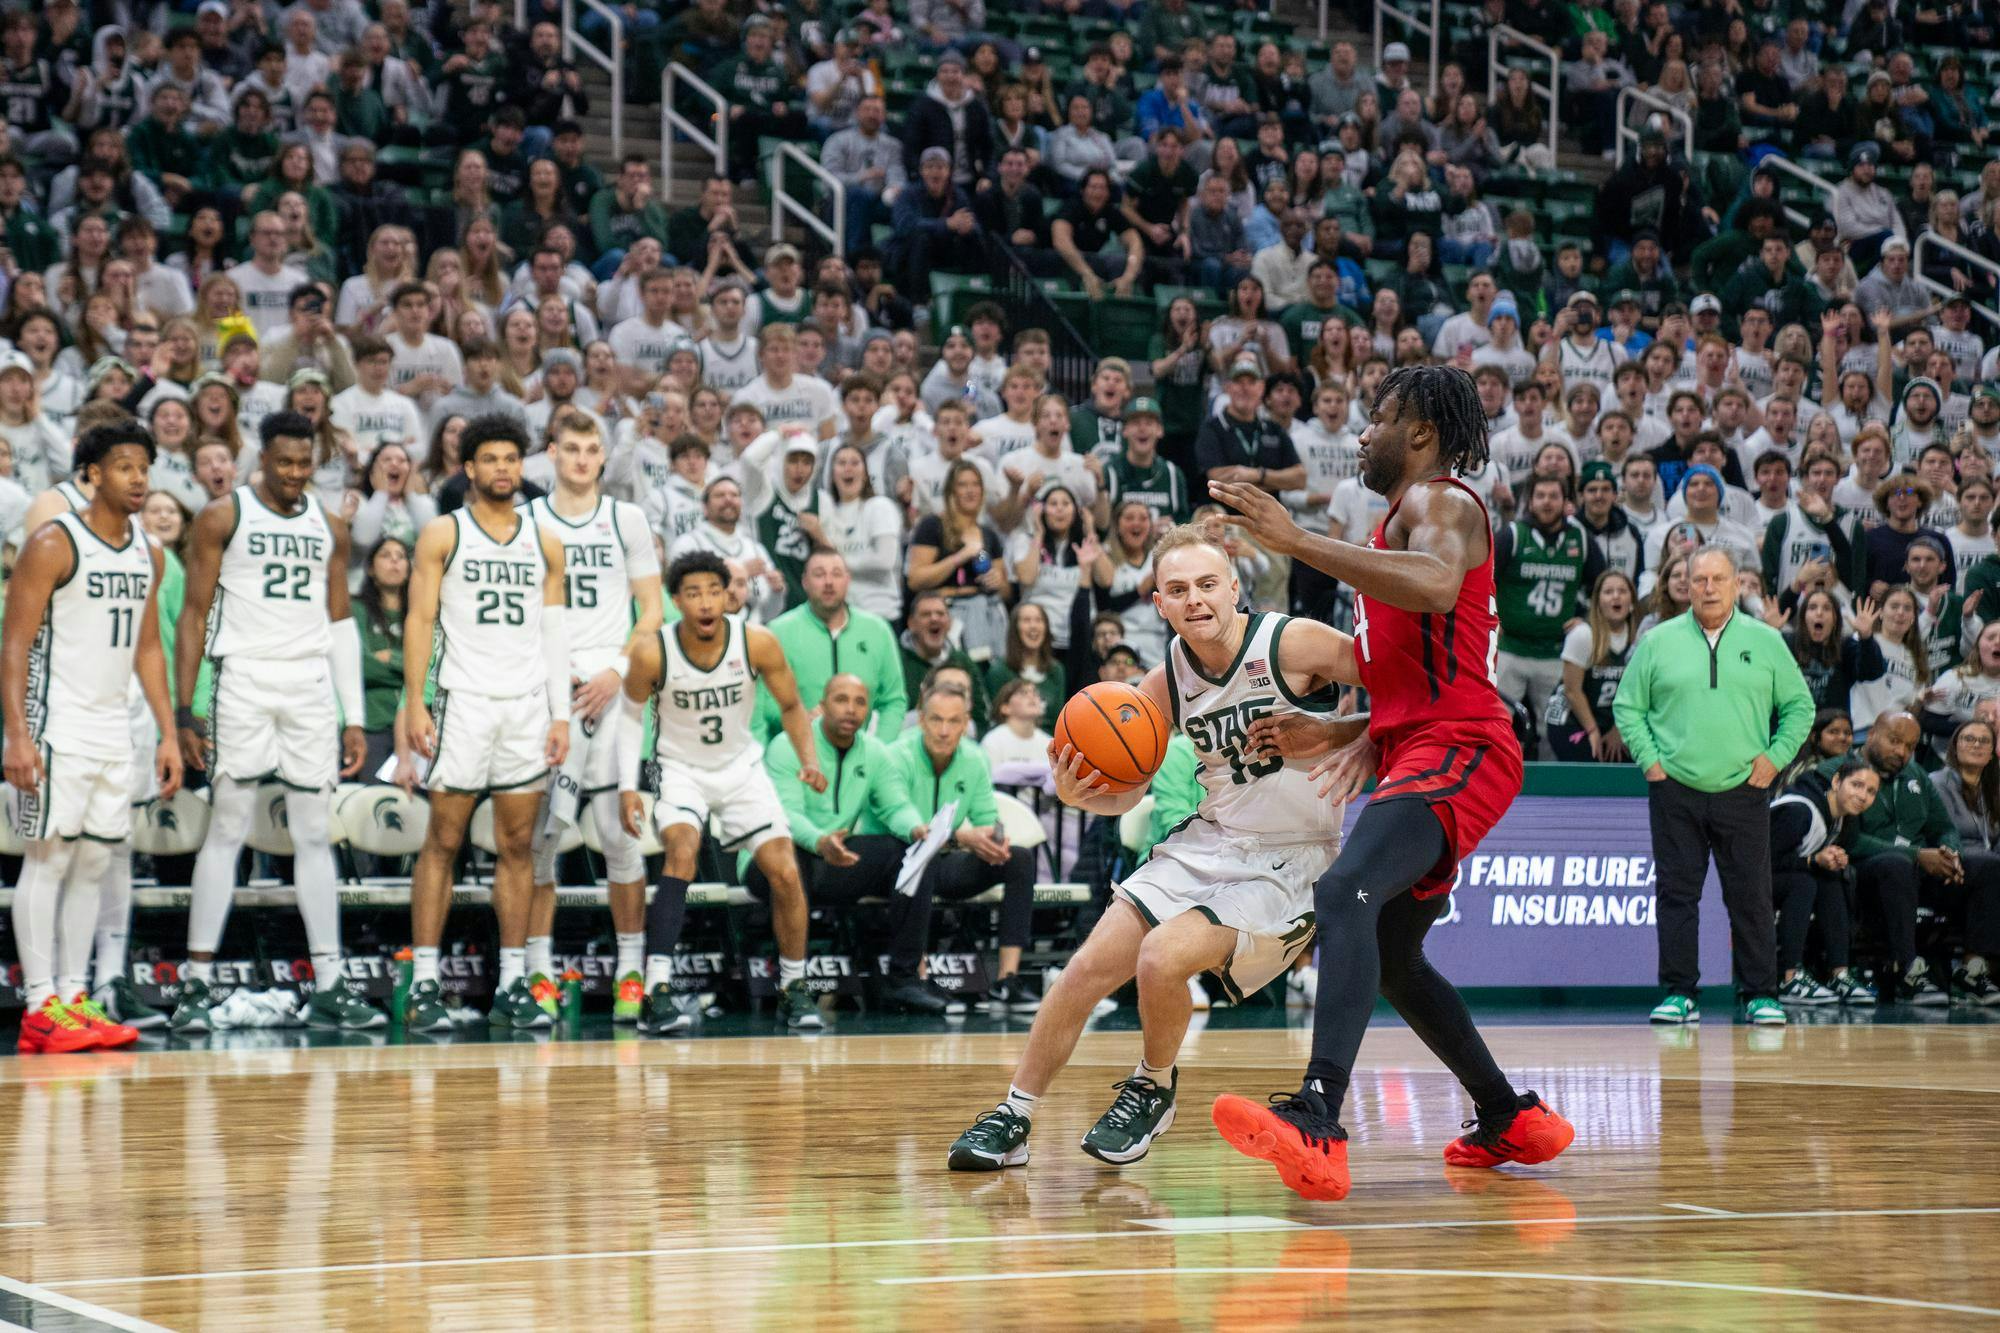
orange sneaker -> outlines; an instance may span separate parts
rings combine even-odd
[[[136,1028],[110,1020],[106,1011],[86,994],[81,992],[66,1007],[92,1033],[99,1049],[115,1049],[136,1044],[140,1034]]]
[[[1444,1161],[1451,1166],[1490,1168],[1506,1163],[1532,1165],[1549,1161],[1565,1150],[1576,1137],[1573,1125],[1541,1102],[1536,1092],[1521,1093],[1512,1111],[1498,1116],[1468,1120],[1461,1127],[1471,1131],[1445,1147]]]
[[[1273,1163],[1284,1185],[1311,1201],[1340,1201],[1350,1191],[1346,1134],[1331,1108],[1315,1093],[1303,1088],[1298,1094],[1274,1095],[1268,1105],[1228,1093],[1218,1097],[1212,1107],[1212,1120],[1226,1142],[1243,1154]]]
[[[52,995],[41,1008],[28,1011],[23,1017],[17,1047],[21,1054],[68,1053],[97,1049],[100,1044],[97,1037],[83,1020],[74,1014]]]

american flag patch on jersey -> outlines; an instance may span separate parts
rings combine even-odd
[[[1252,659],[1245,664],[1245,670],[1250,679],[1252,685],[1256,687],[1270,687],[1269,672],[1267,659]]]

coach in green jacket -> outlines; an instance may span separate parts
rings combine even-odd
[[[911,802],[903,767],[887,745],[865,732],[871,706],[867,687],[858,677],[844,672],[830,678],[820,696],[821,713],[813,728],[818,767],[828,780],[825,792],[815,792],[799,779],[800,761],[788,737],[781,732],[766,746],[765,763],[786,816],[808,901],[812,906],[851,905],[866,897],[886,900],[890,919],[889,966],[877,997],[891,1008],[932,1015],[963,1011],[964,1005],[919,976],[931,914],[931,876],[925,875],[911,895],[896,894],[894,887],[907,846],[927,836],[927,821]],[[745,856],[738,863],[745,887],[761,900],[769,897],[769,885],[761,870]]]
[[[872,706],[871,734],[890,741],[900,733],[908,706],[899,643],[888,621],[848,604],[850,577],[845,561],[836,551],[820,550],[808,557],[802,576],[807,601],[774,619],[768,627],[780,642],[804,700],[817,699],[837,672],[855,675],[865,687]],[[761,686],[752,730],[761,742],[779,733],[777,704]]]
[[[1621,680],[1613,708],[1620,734],[1648,781],[1651,836],[1655,863],[1660,981],[1668,993],[1650,1015],[1656,1023],[1689,1023],[1699,1018],[1699,902],[1711,853],[1731,923],[1735,979],[1744,1020],[1761,1025],[1783,1025],[1786,1017],[1775,999],[1778,983],[1769,844],[1769,787],[1807,737],[1815,707],[1800,671],[1779,633],[1736,607],[1737,569],[1733,555],[1721,547],[1699,550],[1690,567],[1690,611],[1659,624],[1639,641]]]
[[[983,1008],[1029,1013],[1040,1005],[1040,985],[1019,973],[1021,957],[1031,935],[1036,859],[1033,849],[1011,847],[1000,819],[985,751],[967,735],[974,716],[972,697],[957,681],[937,682],[922,698],[917,726],[908,730],[889,748],[901,766],[912,803],[928,822],[944,804],[956,802],[953,842],[939,853],[930,870],[933,901],[960,902],[998,885],[1002,888],[997,971]]]

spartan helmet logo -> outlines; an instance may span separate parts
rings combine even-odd
[[[152,817],[154,823],[163,830],[178,830],[178,815],[171,804],[155,804]]]
[[[1121,704],[1118,708],[1118,720],[1121,725],[1128,724],[1134,721],[1137,715],[1135,710],[1130,704]]]
[[[267,815],[270,821],[275,827],[288,828],[288,809],[286,805],[284,796],[280,794],[272,799],[267,809]]]
[[[373,808],[373,815],[379,825],[390,830],[400,831],[404,828],[402,815],[398,807],[399,803],[395,797],[384,797],[376,802]]]

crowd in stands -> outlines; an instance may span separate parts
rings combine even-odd
[[[1916,718],[1912,753],[1954,772],[1986,726],[1987,766],[1954,797],[1965,837],[1995,838],[1990,713],[2000,695],[1994,459],[2000,452],[2000,163],[1989,146],[1995,16],[1987,0],[1926,7],[1507,0],[1447,6],[1451,35],[1434,83],[1402,44],[1313,43],[1245,4],[1110,0],[815,0],[621,4],[639,102],[673,62],[727,98],[729,158],[688,200],[663,199],[652,160],[587,152],[590,97],[549,0],[533,0],[525,30],[494,0],[50,4],[1,19],[0,535],[15,549],[30,499],[63,477],[79,429],[130,414],[150,424],[161,450],[145,524],[172,551],[198,509],[248,476],[260,419],[294,409],[318,428],[320,501],[351,522],[373,742],[385,754],[401,678],[401,610],[415,532],[465,498],[455,442],[474,414],[514,416],[539,444],[562,411],[591,413],[612,441],[605,490],[642,505],[664,555],[706,548],[734,562],[740,607],[794,646],[831,632],[813,553],[840,556],[838,614],[878,628],[872,712],[893,739],[936,671],[956,667],[994,765],[1037,762],[1062,701],[1089,681],[1132,678],[1162,659],[1148,551],[1167,526],[1210,512],[1207,482],[1244,481],[1280,495],[1304,527],[1365,543],[1386,506],[1356,475],[1375,388],[1392,365],[1441,361],[1472,373],[1491,428],[1492,461],[1471,480],[1492,510],[1502,632],[1496,669],[1532,757],[1588,762],[1625,758],[1610,706],[1632,645],[1686,607],[1689,553],[1718,543],[1740,556],[1743,610],[1782,628],[1819,703],[1864,747],[1884,714]],[[774,139],[800,143],[845,185],[844,249],[772,243],[746,222]],[[1588,154],[1620,158],[1602,183],[1556,169],[1544,99],[1511,55],[1488,103],[1487,31],[1503,22],[1562,50],[1561,129]],[[1318,573],[1231,537],[1247,601],[1348,626],[1351,596]],[[1631,84],[1686,113],[1693,132],[1642,104],[1619,151],[1616,91]],[[1095,337],[1107,312],[1138,306],[1151,333],[1116,349]],[[547,455],[534,455],[528,495],[553,483]],[[1090,357],[1066,396],[1055,362]]]

